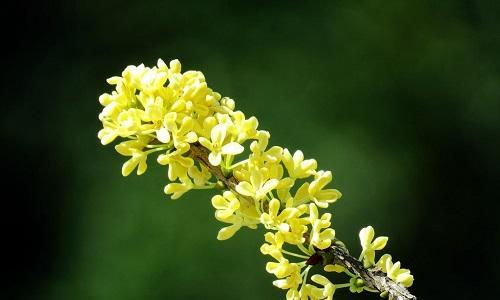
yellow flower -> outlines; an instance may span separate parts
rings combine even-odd
[[[363,262],[365,267],[372,267],[375,263],[375,250],[382,250],[385,246],[388,240],[388,237],[382,236],[376,238],[373,242],[375,232],[372,226],[367,226],[361,230],[359,234],[359,238],[361,243],[362,249],[361,257],[363,258]]]
[[[312,199],[309,193],[309,189],[310,183],[308,182],[304,182],[297,190],[293,198],[293,204],[294,206],[298,206],[308,202]]]
[[[257,201],[261,200],[265,197],[267,193],[271,192],[278,184],[280,182],[276,179],[265,180],[261,170],[256,170],[251,173],[250,178],[250,183],[246,181],[241,181],[236,187],[236,191],[242,195],[251,197]]]
[[[117,101],[109,100],[107,99],[112,99],[112,97],[116,95],[117,97],[116,92],[112,95],[105,94],[101,95],[101,99],[106,99],[105,102],[112,101],[104,107],[102,111],[99,115],[98,117],[100,121],[104,122],[108,121],[112,121],[115,122],[119,113],[126,108],[126,104],[122,104]]]
[[[220,95],[209,89],[205,80],[203,73],[196,71],[188,71],[181,75],[183,76],[179,83],[184,87],[180,92],[180,96],[185,102],[186,113],[189,115],[195,114],[203,117],[208,115],[210,111],[209,107],[215,104],[220,99]]]
[[[189,167],[188,170],[188,174],[193,180],[195,185],[199,187],[205,186],[212,176],[212,175],[207,168],[202,165],[200,165],[200,169],[197,168],[199,167],[193,165],[193,166]]]
[[[288,276],[298,269],[299,269],[298,265],[294,263],[290,263],[288,259],[282,259],[278,262],[268,262],[266,265],[266,270],[267,272],[275,275],[276,277],[281,278]]]
[[[122,176],[128,176],[137,166],[137,175],[141,175],[147,170],[147,165],[146,161],[148,155],[141,150],[148,144],[148,139],[142,138],[143,139],[125,141],[115,146],[116,151],[122,155],[127,156],[131,156],[131,158],[123,164],[122,169]]]
[[[220,105],[226,108],[228,113],[234,110],[235,108],[235,101],[232,99],[228,97],[221,98]]]
[[[176,199],[180,198],[183,194],[192,189],[194,186],[191,180],[186,176],[180,178],[180,183],[174,182],[175,183],[170,183],[166,185],[164,190],[165,194],[172,194],[171,199],[175,200]]]
[[[130,109],[123,111],[118,114],[117,121],[118,125],[117,132],[119,136],[123,137],[127,137],[131,135],[141,131],[141,118],[144,112],[142,110],[131,108]]]
[[[251,203],[248,201],[242,201],[241,203],[240,201],[240,206],[239,210],[244,217],[245,221],[245,225],[249,226],[250,228],[249,224],[259,224],[260,222],[260,214],[257,210],[257,207],[253,204],[255,203]]]
[[[318,171],[315,176],[315,178],[308,187],[308,192],[311,199],[315,202],[318,207],[325,208],[331,203],[335,202],[341,197],[341,193],[335,189],[323,189],[332,179],[332,173],[329,171]]]
[[[279,275],[285,274],[287,274],[286,275],[282,277],[278,276],[275,274],[278,278],[283,278],[273,281],[273,285],[281,289],[289,289],[296,290],[298,286],[302,283],[302,278],[300,272],[300,268],[297,264],[293,263],[288,265],[286,271]],[[267,271],[267,267],[266,265],[266,269]]]
[[[290,244],[296,245],[301,244],[305,242],[304,234],[306,233],[308,229],[306,225],[308,221],[302,218],[292,218],[287,221],[288,229],[287,231],[283,231],[281,227],[280,226],[280,231],[283,235],[287,243]]]
[[[186,116],[182,118],[180,122],[180,127],[177,123],[177,119],[181,116],[174,112],[170,112],[165,115],[164,121],[164,125],[168,130],[172,136],[172,139],[175,147],[183,147],[184,144],[193,143],[198,139],[196,133],[192,131],[194,126],[194,122],[192,118]],[[168,142],[167,134],[168,133],[164,132],[165,136],[163,142]]]
[[[310,214],[309,219],[312,226],[310,237],[310,243],[316,247],[320,249],[324,249],[330,247],[332,241],[335,237],[335,229],[329,228],[331,224],[330,222],[331,214],[325,212],[319,219],[318,210],[315,204],[311,203],[309,206],[310,210]]]
[[[235,142],[224,143],[226,136],[226,127],[222,124],[218,124],[212,129],[211,134],[211,141],[203,137],[199,137],[199,142],[205,147],[211,151],[209,155],[209,162],[214,166],[220,165],[222,159],[222,155],[236,155],[243,152],[244,148],[239,144]]]
[[[240,203],[236,196],[230,191],[225,191],[222,196],[220,195],[215,195],[212,199],[212,205],[217,209],[216,214],[216,219],[226,219],[233,215],[234,212],[239,209]]]
[[[234,125],[236,136],[236,141],[241,144],[242,143],[250,138],[253,138],[257,134],[258,120],[254,117],[250,117],[249,119],[245,119],[245,115],[241,111],[237,111],[232,114],[232,118],[234,119]]]
[[[301,300],[301,294],[297,288],[298,286],[298,284],[297,283],[297,287],[290,287],[286,294],[286,300]],[[303,297],[302,299],[304,299]]]
[[[256,140],[252,142],[251,146],[250,147],[251,151],[255,153],[258,152],[264,152],[266,149],[268,145],[270,135],[269,131],[259,130],[255,136]]]
[[[312,200],[318,207],[323,208],[327,208],[330,203],[334,203],[341,197],[341,193],[335,189],[323,189],[332,179],[332,175],[330,171],[318,171],[315,175],[315,179],[311,183],[305,182],[298,188],[293,199],[294,206],[300,205],[308,202]]]
[[[401,269],[400,266],[401,266],[400,262],[393,263],[391,255],[387,254],[384,254],[377,263],[377,266],[385,273],[387,273],[387,276],[396,282],[401,284],[406,287],[410,287],[413,283],[414,279],[413,275],[410,274],[410,270],[406,269]]]
[[[232,225],[225,227],[219,230],[217,237],[218,240],[226,240],[230,238],[242,227],[243,219],[240,215],[232,215],[223,219],[222,218],[218,218],[218,220]]]
[[[179,60],[177,59],[171,60],[169,64],[170,66],[169,79],[172,76],[181,72],[181,64]]]
[[[105,127],[98,132],[98,137],[103,145],[106,145],[114,141],[118,136],[117,132],[111,127],[105,125]]]
[[[137,73],[136,83],[143,92],[147,94],[153,94],[161,87],[166,83],[168,77],[167,72],[160,71],[155,67],[153,68],[145,68]]]
[[[316,299],[320,299],[331,300],[332,299],[336,289],[334,284],[330,282],[327,278],[321,275],[317,274],[311,276],[311,280],[316,283],[323,286],[322,288],[319,288],[313,285],[309,284],[308,283],[309,291],[310,295],[314,298]]]
[[[147,167],[147,155],[142,152],[134,152],[131,158],[123,164],[122,171],[122,175],[124,176],[128,176],[137,166],[137,175],[141,175],[146,171]]]
[[[292,156],[286,147],[283,151],[283,162],[286,167],[290,177],[295,178],[305,178],[310,176],[314,174],[317,166],[316,160],[312,159],[304,160],[303,152],[299,150],[294,153],[293,158]]]
[[[108,93],[104,93],[99,96],[99,101],[101,105],[105,106],[105,110],[108,105],[109,105],[113,104],[118,106],[119,107],[123,108],[128,105],[128,99],[124,94],[120,94],[116,91],[114,91],[110,94]],[[107,80],[109,84],[110,83],[116,79],[114,77]],[[119,80],[121,80],[121,77],[116,77]]]
[[[212,129],[218,124],[216,118],[212,116],[208,116],[207,118],[195,120],[198,122],[195,122],[194,129],[198,134],[201,137],[209,137],[211,134]]]
[[[282,233],[278,232],[277,233],[267,232],[265,235],[265,241],[268,243],[265,243],[261,246],[260,251],[265,255],[270,255],[278,261],[279,261],[283,260],[282,247],[285,241]]]
[[[189,145],[184,143],[185,144],[177,145],[180,147],[175,150],[169,153],[159,155],[157,159],[158,163],[162,165],[168,165],[168,176],[169,180],[173,181],[179,178],[186,177],[189,168],[193,167],[194,163],[193,159],[182,155],[189,151]]]
[[[145,108],[144,121],[148,121],[155,122],[160,121],[162,120],[166,110],[165,110],[163,98],[159,97],[149,96],[143,104]]]
[[[257,140],[252,142],[250,145],[250,150],[252,151],[252,155],[250,157],[250,167],[258,168],[266,162],[278,163],[281,161],[283,149],[278,146],[274,146],[267,150],[268,141],[270,136],[269,132],[260,130],[262,131],[258,131],[255,137]]]
[[[279,214],[280,205],[280,201],[277,199],[272,199],[269,203],[269,208],[268,213],[264,212],[260,218],[261,222],[267,228],[274,227],[278,227],[283,224],[288,232],[288,228],[289,230],[289,225],[284,223],[289,219],[293,218],[299,213],[298,209],[294,208],[284,208]]]

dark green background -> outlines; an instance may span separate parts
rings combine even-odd
[[[334,171],[334,186],[344,193],[342,201],[332,207],[337,236],[345,241],[354,253],[359,253],[357,231],[370,223],[378,234],[391,236],[387,250],[417,277],[411,290],[421,299],[470,299],[497,292],[499,231],[497,203],[499,199],[500,75],[500,12],[498,1],[281,1],[202,1],[82,1],[22,3],[3,3],[4,23],[2,84],[4,107],[2,116],[4,191],[5,272],[7,288],[3,292],[13,299],[284,299],[283,293],[271,284],[273,277],[264,271],[266,258],[259,253],[264,231],[241,230],[232,240],[220,242],[215,239],[220,224],[213,217],[209,192],[195,191],[175,202],[163,195],[167,170],[153,162],[145,175],[123,178],[120,174],[122,159],[110,146],[102,147],[97,138],[100,94],[110,90],[104,79],[117,74],[128,64],[154,65],[157,59],[180,59],[185,69],[203,70],[211,87],[237,101],[237,106],[247,114],[259,117],[261,128],[271,131],[271,144],[303,150],[307,157],[317,158],[320,168]],[[378,299],[374,294],[353,295],[339,289],[337,299]]]

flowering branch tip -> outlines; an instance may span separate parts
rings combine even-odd
[[[264,236],[265,241],[260,248],[261,253],[272,258],[266,265],[266,271],[276,276],[273,285],[286,291],[286,300],[333,299],[336,289],[348,287],[352,293],[373,292],[396,300],[417,299],[405,289],[412,285],[414,279],[409,270],[401,268],[400,262],[393,263],[390,254],[383,254],[376,263],[376,251],[382,250],[387,245],[388,237],[375,237],[374,229],[370,226],[362,229],[359,235],[362,251],[358,260],[351,256],[332,228],[332,213],[322,211],[338,201],[343,195],[336,189],[327,187],[334,179],[331,171],[319,170],[316,159],[307,159],[300,149],[294,152],[279,146],[269,146],[270,132],[258,129],[258,118],[245,116],[243,112],[236,110],[234,100],[222,96],[208,87],[204,75],[198,71],[181,72],[181,63],[173,59],[168,65],[160,58],[155,66],[150,68],[143,65],[127,67],[120,76],[111,77],[107,81],[116,90],[101,95],[98,100],[104,107],[98,118],[104,127],[97,134],[103,146],[121,140],[115,147],[118,153],[129,158],[122,166],[122,176],[128,176],[135,171],[138,176],[146,172],[150,155],[155,155],[158,163],[168,168],[167,175],[169,182],[163,189],[174,201],[193,189],[214,189],[219,193],[211,198],[217,220],[226,224],[217,234],[217,240],[228,240],[243,228],[255,229],[262,225],[267,231]],[[344,273],[349,279],[349,283],[334,283],[327,276],[329,272]],[[313,265],[323,264],[323,271],[314,273]]]

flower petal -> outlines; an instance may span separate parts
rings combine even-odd
[[[278,185],[279,181],[276,179],[270,179],[263,185],[260,192],[264,194],[266,194],[276,187]]]
[[[222,145],[223,142],[226,136],[226,126],[222,124],[218,124],[212,128],[211,134],[211,138],[212,144],[218,144],[219,146]]]
[[[164,127],[162,127],[156,132],[157,138],[160,142],[165,143],[171,142],[170,141],[170,134],[168,130]]]
[[[233,224],[233,225],[225,227],[219,230],[217,237],[218,240],[226,240],[232,237],[241,227],[241,226],[237,224]]]
[[[199,140],[200,144],[209,150],[211,150],[212,152],[213,148],[212,143],[207,139],[203,137],[200,137]]]
[[[255,195],[255,191],[252,185],[249,183],[245,181],[241,181],[236,187],[236,190],[239,194],[252,197]]]
[[[374,230],[372,226],[367,226],[360,231],[359,236],[361,244],[364,247],[362,248],[367,248],[373,239],[374,235]]]
[[[378,237],[373,241],[372,246],[374,250],[379,250],[383,249],[386,245],[388,240],[388,237],[384,236],[380,236],[382,237]]]
[[[231,142],[223,146],[221,150],[222,154],[231,155],[236,155],[241,153],[244,151],[244,147],[239,144],[235,142]]]
[[[217,166],[220,165],[222,158],[221,153],[219,152],[213,153],[215,152],[211,152],[209,155],[209,161],[213,166]]]

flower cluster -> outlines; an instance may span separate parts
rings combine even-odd
[[[168,167],[168,183],[163,190],[175,200],[191,189],[210,189],[222,186],[220,180],[211,170],[216,167],[224,176],[233,178],[236,183],[232,186],[225,185],[222,192],[212,197],[216,219],[226,224],[217,235],[218,240],[230,239],[242,227],[255,228],[260,224],[266,228],[265,242],[260,249],[262,253],[273,258],[266,266],[266,270],[278,278],[272,283],[279,288],[287,290],[287,299],[331,299],[337,288],[353,286],[353,284],[335,285],[323,275],[315,274],[307,278],[312,266],[306,262],[316,251],[329,248],[335,240],[335,231],[331,227],[332,215],[318,210],[327,208],[341,197],[340,191],[326,187],[332,180],[332,172],[318,169],[315,159],[306,159],[300,150],[293,152],[278,146],[269,146],[270,132],[258,129],[258,120],[254,117],[246,117],[243,112],[236,110],[234,101],[215,92],[207,86],[204,75],[197,71],[181,72],[181,63],[177,60],[171,61],[168,66],[160,59],[155,67],[149,68],[143,65],[126,67],[121,77],[112,77],[107,80],[109,84],[115,85],[115,91],[101,95],[99,101],[105,107],[98,117],[104,126],[97,135],[105,146],[119,137],[123,139],[115,147],[117,152],[130,158],[123,164],[122,173],[125,177],[134,171],[139,175],[146,172],[148,156],[155,153],[157,162]],[[361,257],[366,267],[375,266],[375,251],[383,248],[388,238],[378,238],[373,241],[373,227],[362,229],[360,236],[363,249]],[[399,268],[399,263],[393,264],[390,256],[385,255],[376,265],[394,280],[408,287],[413,279],[407,270]],[[339,265],[326,265],[325,272],[344,272],[354,279],[355,291],[363,290],[362,282]],[[208,154],[205,160],[201,161],[191,154],[195,148],[203,148]]]
[[[360,261],[362,260],[366,269],[376,265],[382,271],[387,274],[389,278],[405,287],[410,287],[413,283],[414,277],[410,274],[410,270],[400,268],[400,262],[393,264],[391,255],[387,254],[383,255],[375,265],[375,261],[375,250],[381,250],[387,245],[388,237],[377,237],[374,241],[375,232],[372,226],[369,226],[362,229],[359,234],[359,238],[362,246],[362,252],[360,256]]]

